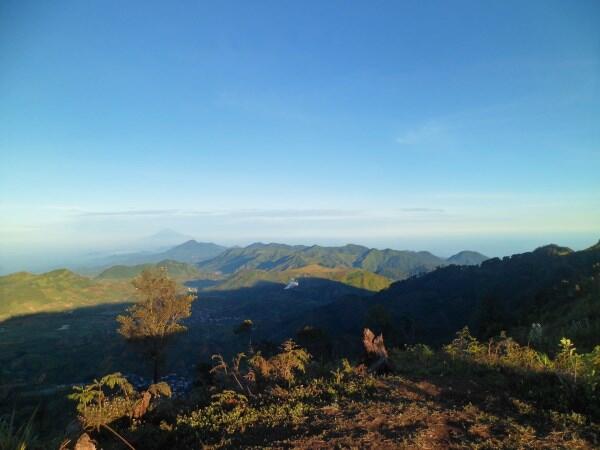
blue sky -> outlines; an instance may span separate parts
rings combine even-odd
[[[42,252],[126,247],[132,240],[168,227],[201,239],[241,245],[256,240],[334,244],[351,241],[383,247],[428,249],[443,254],[469,246],[492,254],[510,254],[551,240],[582,248],[600,238],[600,1],[305,2],[277,1],[236,2],[4,1],[0,6],[0,236],[2,252],[12,258]]]

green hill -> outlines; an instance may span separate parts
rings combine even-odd
[[[370,249],[366,247],[351,244],[339,247],[307,246],[294,246],[273,243],[269,244],[256,243],[246,247],[228,249],[220,255],[210,260],[198,264],[201,270],[231,274],[241,270],[282,271],[315,265],[331,268],[361,269],[396,280],[400,280],[415,275],[431,271],[438,267],[453,263],[427,252]],[[486,258],[482,254],[476,257],[474,253],[468,263],[475,261],[477,264]]]
[[[458,265],[478,265],[488,259],[488,258],[480,253],[472,251],[462,251],[452,256],[447,259],[447,263]]]
[[[155,264],[150,263],[130,266],[122,265],[113,266],[100,273],[96,278],[99,279],[108,279],[117,280],[130,279],[139,275],[144,270],[155,268],[165,268],[169,276],[176,279],[186,280],[200,278],[202,274],[197,267],[191,264],[170,260],[165,260]]]
[[[104,303],[128,300],[132,293],[131,283],[94,280],[74,273],[65,269],[61,269],[38,275],[22,272],[0,277],[0,320],[15,315],[51,311],[59,311]]]
[[[359,267],[385,276],[396,280],[407,278],[413,275],[428,272],[438,267],[447,264],[444,260],[428,252],[423,251],[419,252],[390,250],[390,249],[383,250],[371,249],[360,255],[354,263],[354,267]]]
[[[340,282],[350,286],[371,291],[377,291],[384,289],[390,285],[391,281],[383,276],[360,269],[334,268],[329,268],[314,264],[295,269],[289,269],[281,271],[269,271],[253,269],[239,271],[218,285],[217,289],[238,289],[244,287],[251,287],[262,281],[266,281],[284,284],[287,284],[291,279],[314,278],[321,278]]]

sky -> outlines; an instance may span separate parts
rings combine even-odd
[[[140,238],[167,228],[207,241],[239,246],[255,241],[333,244],[352,242],[373,246],[432,251],[443,256],[468,247],[494,256],[529,250],[549,241],[584,249],[600,237],[600,1],[327,1],[200,1],[1,1],[0,10],[0,270],[30,265],[41,255],[124,249]]]

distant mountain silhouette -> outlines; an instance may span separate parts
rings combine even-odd
[[[162,229],[156,233],[146,237],[141,238],[137,244],[138,247],[147,251],[162,251],[186,241],[193,240],[192,236],[181,233],[171,229]]]
[[[462,251],[448,258],[447,262],[451,264],[462,265],[478,265],[489,258],[485,256],[480,253],[473,251]]]
[[[96,267],[105,268],[115,265],[137,265],[142,264],[157,263],[164,260],[171,260],[193,264],[198,263],[213,258],[227,249],[225,247],[212,243],[198,242],[194,240],[189,240],[165,251],[153,253],[151,252],[141,252],[110,255],[85,262],[88,267]]]
[[[169,259],[194,264],[213,258],[222,253],[226,250],[226,247],[211,243],[198,242],[194,240],[189,240],[162,253],[154,256],[160,256],[160,259]]]

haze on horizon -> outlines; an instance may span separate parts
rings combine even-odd
[[[443,256],[467,248],[493,256],[514,253],[552,242],[580,249],[600,239],[600,3],[595,1],[457,2],[367,4],[360,2],[178,2],[44,2],[8,0],[0,9],[0,267],[25,268],[53,255],[58,259],[91,251],[127,249],[141,239],[167,227],[203,241],[240,246],[256,241],[337,245],[350,242],[383,248],[428,250]]]

